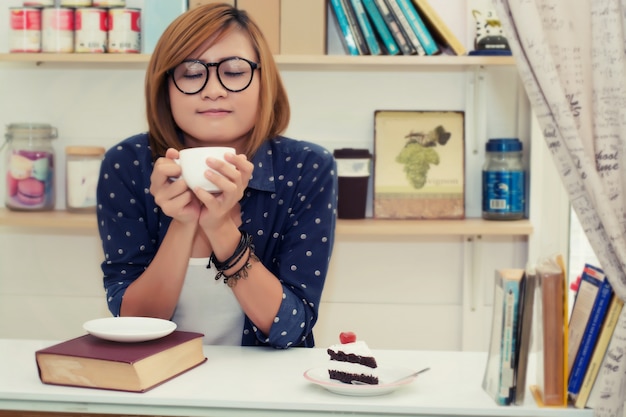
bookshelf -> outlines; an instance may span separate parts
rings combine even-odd
[[[484,290],[482,274],[497,260],[517,262],[528,255],[529,241],[543,234],[543,226],[534,218],[509,222],[484,221],[477,212],[466,214],[466,220],[384,220],[380,219],[338,220],[333,268],[324,303],[326,313],[317,326],[316,340],[321,346],[336,338],[336,327],[362,325],[370,340],[381,346],[457,350],[477,350],[483,342],[485,317],[478,297]],[[372,110],[379,108],[467,110],[468,130],[475,138],[467,143],[467,172],[478,173],[482,162],[481,147],[487,135],[522,133],[527,125],[524,101],[518,107],[516,85],[515,60],[511,57],[465,56],[352,56],[332,55],[275,55],[291,97],[293,130],[288,136],[320,142],[330,149],[336,144],[364,147],[370,143]],[[63,182],[62,147],[67,144],[107,144],[142,130],[143,76],[151,55],[145,54],[0,54],[0,81],[6,81],[6,93],[0,103],[5,124],[21,119],[24,115],[39,120],[48,120],[62,132],[57,142],[59,188]],[[53,212],[14,212],[0,207],[0,233],[4,233],[4,268],[33,278],[27,287],[0,293],[0,303],[20,309],[24,298],[38,307],[24,314],[31,333],[39,335],[65,335],[87,315],[97,315],[102,301],[99,265],[101,258],[95,214],[66,213],[61,205]],[[391,314],[401,317],[434,317],[438,319],[418,321],[407,340],[396,341],[386,332],[394,332],[394,325],[381,329],[371,317]],[[44,310],[68,316],[62,323],[42,329],[38,319]],[[23,247],[42,248],[38,263],[23,264],[17,254]],[[54,297],[44,297],[34,290],[56,280],[66,283]],[[467,190],[468,206],[479,207],[478,185],[474,184]],[[392,270],[383,269],[374,261],[381,253],[394,260]],[[392,282],[382,290],[377,279],[393,276]],[[486,106],[481,100],[494,103],[487,114],[475,111]],[[68,272],[64,267],[69,255],[75,264]],[[46,275],[36,270],[37,265],[48,265]],[[29,333],[16,329],[18,337],[29,337]],[[75,302],[81,303],[81,314],[76,314]],[[359,279],[357,294],[352,279]],[[65,292],[71,293],[72,302],[67,302]]]
[[[309,55],[277,55],[275,59],[280,68],[288,70],[369,71],[412,71],[437,67],[447,67],[462,71],[478,67],[497,66],[514,66],[514,59],[510,56],[456,56],[448,55],[426,56],[364,56],[330,55],[317,56]],[[338,237],[354,237],[365,236],[384,237],[426,235],[460,235],[527,236],[532,234],[533,227],[528,219],[514,222],[495,222],[476,219],[427,221],[415,220],[383,220],[371,219],[338,221],[337,232]],[[149,63],[150,54],[86,54],[70,53],[58,54],[36,53],[0,53],[0,64],[13,65],[27,65],[32,64],[43,67],[67,67],[76,68],[86,64],[91,68],[106,69],[142,67]],[[95,216],[90,214],[71,213],[59,210],[51,212],[16,212],[0,208],[0,226],[20,228],[24,229],[35,228],[77,230],[95,230]]]

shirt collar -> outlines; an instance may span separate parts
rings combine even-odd
[[[272,152],[272,148],[270,145],[270,140],[263,142],[256,152],[251,161],[254,166],[253,174],[248,184],[248,187],[262,191],[274,192],[275,190],[274,174]]]

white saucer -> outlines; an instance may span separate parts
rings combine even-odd
[[[83,324],[83,328],[91,335],[107,340],[119,342],[138,342],[151,340],[163,337],[173,332],[176,328],[176,324],[171,321],[156,318],[142,317],[107,317],[88,321]]]
[[[379,376],[379,385],[353,385],[344,383],[330,379],[327,367],[316,367],[308,370],[304,372],[305,379],[326,389],[329,391],[337,394],[355,396],[376,396],[390,393],[405,385],[410,384],[417,377],[407,378],[397,382],[389,383],[384,381],[396,381],[404,376],[411,374],[414,370],[406,368],[396,368],[378,367],[377,372]]]

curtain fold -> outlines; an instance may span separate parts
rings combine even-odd
[[[516,65],[537,120],[542,129],[545,143],[532,143],[531,146],[548,146],[572,205],[595,253],[616,293],[622,300],[626,300],[626,171],[624,147],[626,140],[626,61],[625,0],[492,0],[515,58]],[[624,371],[613,379],[614,387],[607,387],[607,394],[599,407],[594,408],[594,416],[622,416],[626,382]],[[626,331],[618,328],[613,337],[621,341],[622,352],[626,353]],[[622,309],[622,319],[626,319],[626,309]]]

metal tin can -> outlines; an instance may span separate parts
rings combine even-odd
[[[41,0],[37,1],[33,0],[26,0],[22,3],[24,7],[49,7],[54,6],[54,0]]]
[[[114,8],[109,10],[108,52],[113,53],[140,53],[141,49],[141,42],[140,9],[130,8]]]
[[[93,0],[93,6],[98,7],[125,7],[126,5],[126,1],[124,0]]]
[[[486,145],[486,158],[482,173],[483,199],[482,210],[483,218],[490,220],[514,220],[523,218],[525,213],[525,172],[522,157],[522,143],[516,138],[509,138],[501,139],[489,139]]]
[[[106,9],[100,8],[79,8],[75,10],[75,18],[74,51],[78,53],[102,53],[106,52],[108,31],[108,13]]]
[[[42,52],[53,52],[66,53],[74,51],[74,9],[68,8],[44,8],[42,11]]]
[[[57,129],[48,124],[30,123],[15,123],[7,126],[6,137],[7,142],[6,161],[7,172],[6,177],[7,192],[5,202],[7,208],[20,211],[41,211],[54,209],[55,200],[54,177],[54,151],[50,140],[57,137]]]
[[[105,152],[105,148],[98,146],[66,146],[66,207],[69,212],[78,212],[95,211],[96,205],[96,194],[101,162]]]
[[[88,7],[92,6],[92,0],[61,0],[60,5],[60,6],[65,7]]]
[[[30,8],[25,7],[21,8],[10,8],[10,21],[9,52],[21,52],[32,53],[41,52],[41,10],[36,8]]]

